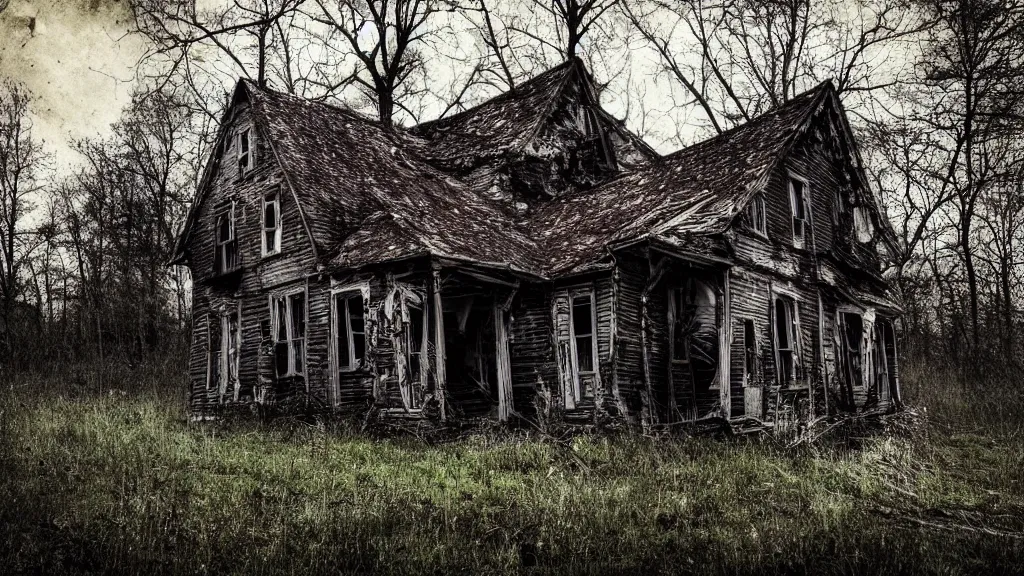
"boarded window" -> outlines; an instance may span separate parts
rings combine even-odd
[[[221,212],[216,218],[216,233],[214,268],[216,274],[223,274],[238,269],[238,250],[235,226],[234,205],[230,206],[223,208]]]
[[[750,225],[754,232],[767,237],[767,231],[766,210],[764,196],[759,193],[752,199],[748,208],[748,216],[750,220]]]
[[[594,327],[595,323],[594,317],[593,294],[583,294],[572,297],[571,321],[576,351],[577,368],[580,373],[595,372],[596,351]]]
[[[341,371],[348,371],[358,369],[363,363],[365,352],[364,307],[362,293],[357,291],[339,293],[335,295],[335,326],[338,366]]]
[[[807,183],[797,178],[790,178],[789,185],[792,215],[794,242],[800,244],[804,241],[807,223]]]
[[[775,335],[778,383],[782,385],[794,384],[796,380],[797,320],[795,312],[795,303],[793,299],[785,296],[777,296],[775,300]]]
[[[262,248],[261,254],[265,256],[275,254],[279,252],[281,248],[281,237],[282,233],[280,209],[280,190],[276,189],[265,196],[263,201]]]

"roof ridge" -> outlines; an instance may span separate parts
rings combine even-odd
[[[517,95],[526,86],[535,84],[548,75],[560,70],[571,68],[577,58],[574,57],[541,72],[512,88],[504,91],[473,106],[446,117],[441,117],[419,123],[408,128],[409,131],[416,131],[422,129],[428,129],[440,123],[455,120],[474,112],[487,105],[498,102]]]
[[[347,103],[341,102],[331,102],[324,99],[320,99],[308,98],[285,92],[264,86],[260,86],[255,82],[248,78],[241,78],[240,81],[246,84],[252,89],[257,91],[266,93],[274,97],[280,97],[305,104],[317,105],[332,109],[352,117],[357,120],[374,124],[384,129],[388,129],[392,127],[380,120],[351,108]],[[400,129],[407,130],[402,126],[393,126]]]
[[[766,111],[745,122],[732,127],[711,137],[698,141],[662,156],[662,160],[672,159],[687,152],[691,152],[703,146],[726,138],[733,135],[737,132],[758,124],[779,114],[784,110],[800,106],[810,106],[824,94],[828,92],[827,88],[834,90],[834,86],[830,80],[825,80],[812,88],[798,94],[785,102]],[[809,101],[803,103],[803,98],[811,97]]]

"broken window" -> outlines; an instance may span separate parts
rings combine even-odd
[[[889,394],[889,372],[888,361],[885,348],[886,334],[886,321],[878,319],[875,324],[875,332],[872,344],[872,358],[874,382],[880,400],[886,402],[890,399]]]
[[[748,215],[751,227],[755,233],[767,237],[766,209],[764,197],[760,192],[754,196],[749,205],[748,210]]]
[[[421,303],[406,301],[408,316],[408,328],[406,332],[406,353],[410,380],[416,382],[420,381],[423,375],[424,357],[426,346],[426,316]]]
[[[253,141],[251,129],[246,128],[239,131],[238,136],[237,160],[239,176],[243,176],[254,167]]]
[[[280,189],[278,188],[264,196],[263,203],[262,245],[261,254],[266,256],[278,253],[281,248],[281,241],[282,231],[280,209]]]
[[[335,326],[338,366],[341,371],[348,371],[355,370],[361,367],[364,359],[365,351],[364,305],[362,291],[347,291],[335,295],[336,326]]]
[[[275,336],[275,364],[278,377],[296,376],[304,374],[306,319],[306,307],[305,292],[301,291],[286,295],[272,297],[271,301],[274,338]]]
[[[804,241],[807,223],[808,219],[807,214],[807,183],[799,178],[791,177],[789,181],[789,186],[792,214],[794,242],[801,245]]]
[[[863,243],[870,242],[874,235],[874,228],[870,217],[864,207],[860,206],[856,206],[853,211],[854,219],[854,228],[857,241]]]
[[[240,317],[240,310],[234,308],[227,313],[211,314],[207,316],[209,335],[207,388],[212,389],[216,386],[220,394],[224,394],[228,390],[237,390],[239,361],[241,342]]]
[[[571,312],[571,323],[575,348],[577,367],[578,373],[594,373],[597,353],[594,327],[596,323],[594,316],[593,292],[573,296]]]
[[[673,364],[690,364],[689,369],[673,377],[682,381],[687,378],[699,390],[711,389],[716,380],[718,361],[718,322],[717,295],[710,284],[695,278],[688,278],[684,285],[669,290],[669,321],[671,344],[671,358]]]
[[[744,374],[743,381],[745,386],[750,386],[756,378],[757,372],[757,347],[755,325],[753,320],[743,320],[744,367]]]
[[[844,392],[847,408],[854,408],[864,391],[864,336],[864,319],[860,314],[851,312],[840,312],[838,316],[838,336],[840,340],[840,359],[842,380],[845,386]]]
[[[238,378],[239,362],[241,343],[240,320],[240,310],[235,309],[234,313],[227,314],[221,317],[222,341],[221,394],[231,390],[237,392],[239,379]]]
[[[217,274],[223,274],[235,270],[238,265],[238,252],[233,203],[222,211],[216,218],[216,234],[214,267]]]
[[[207,381],[207,389],[211,389],[220,382],[221,355],[222,347],[222,328],[216,316],[208,313],[207,318],[208,344]]]
[[[797,326],[797,320],[794,299],[784,296],[777,296],[775,300],[775,335],[778,384],[784,386],[794,384],[796,380]]]

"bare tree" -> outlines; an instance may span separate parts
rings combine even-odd
[[[835,0],[812,2],[808,0],[726,0],[720,3],[691,0],[670,3],[657,0],[623,0],[621,8],[629,23],[660,62],[660,74],[679,86],[702,112],[713,131],[719,132],[773,108],[825,79],[833,79],[839,92],[870,92],[895,83],[904,70],[896,59],[885,56],[901,54],[902,48],[896,43],[924,29],[926,22],[914,17],[905,0],[885,0],[852,4]]]
[[[28,218],[34,207],[34,197],[43,185],[43,174],[47,159],[40,142],[33,138],[30,114],[31,94],[23,85],[6,79],[0,85],[0,299],[2,299],[4,359],[8,363],[13,362],[13,332],[15,303],[24,296],[25,284],[22,270],[30,258],[34,242],[34,232],[30,227]]]
[[[927,94],[927,113],[922,119],[933,130],[945,136],[954,152],[948,158],[947,181],[956,194],[956,222],[957,244],[965,272],[969,299],[971,345],[977,347],[980,341],[979,300],[979,281],[972,243],[979,202],[987,186],[996,180],[998,167],[991,163],[987,150],[990,144],[1021,126],[1020,108],[1024,101],[1024,3],[990,0],[924,0],[921,4],[936,24],[931,29],[922,59],[925,74],[924,85],[931,89]]]
[[[339,54],[342,60],[350,54],[358,61],[354,72],[337,80],[338,87],[352,82],[359,86],[365,97],[372,102],[382,123],[393,123],[397,107],[413,116],[417,116],[405,102],[409,99],[426,91],[423,87],[415,85],[414,80],[424,72],[425,60],[421,50],[430,40],[437,30],[427,25],[427,20],[448,6],[437,0],[315,0],[319,10],[308,12],[313,21],[326,27],[319,37],[325,46]]]

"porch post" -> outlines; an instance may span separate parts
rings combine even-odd
[[[494,318],[495,326],[498,394],[498,417],[500,422],[506,422],[513,408],[513,403],[510,362],[507,330],[504,318],[505,308],[495,302],[494,309]]]
[[[720,387],[720,399],[724,418],[729,419],[731,415],[731,346],[733,338],[733,329],[731,321],[730,280],[730,269],[726,268],[723,274],[723,301],[722,324],[719,330],[719,355],[718,368]]]
[[[432,274],[433,312],[435,320],[435,391],[439,402],[440,416],[442,422],[446,421],[446,400],[445,396],[446,374],[445,340],[441,289],[439,271],[435,269]]]

